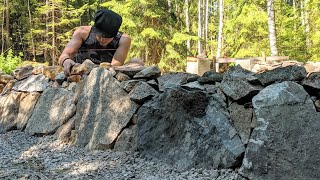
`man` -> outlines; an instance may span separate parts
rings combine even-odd
[[[69,77],[71,69],[75,63],[82,63],[84,60],[89,59],[93,62],[97,64],[104,62],[110,62],[112,66],[119,66],[123,65],[128,54],[129,49],[131,44],[130,36],[124,33],[118,31],[122,23],[122,17],[118,14],[110,10],[101,10],[96,13],[94,26],[82,26],[76,29],[71,39],[66,46],[62,52],[59,58],[59,64],[64,67],[64,73]],[[135,63],[143,65],[143,61],[135,59]]]

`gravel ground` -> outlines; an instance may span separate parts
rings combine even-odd
[[[242,180],[243,178],[235,171],[229,169],[219,170],[213,170],[193,169],[184,172],[180,172],[168,165],[159,163],[155,163],[141,158],[138,153],[106,151],[88,151],[84,149],[71,146],[56,140],[53,136],[37,137],[30,136],[20,131],[12,131],[5,134],[0,134],[0,179],[86,179],[102,179],[123,180],[128,179],[163,180],[190,179],[194,180],[198,179],[223,180]]]

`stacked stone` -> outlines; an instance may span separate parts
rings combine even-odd
[[[281,62],[261,62],[257,64],[255,64],[252,68],[252,72],[259,73],[272,70],[280,67],[293,66],[291,65],[301,66],[305,67],[305,68],[308,73],[309,74],[315,72],[319,72],[320,70],[320,62],[304,62],[306,63],[295,61],[283,61]]]
[[[319,179],[320,156],[317,152],[320,144],[319,126],[320,72],[308,73],[303,66],[291,65],[277,68],[257,74],[237,66],[231,68],[224,74],[208,71],[201,76],[180,72],[162,74],[156,65],[148,67],[136,66],[130,64],[120,67],[112,67],[107,62],[97,66],[90,61],[86,61],[73,67],[70,77],[66,78],[62,72],[51,67],[35,67],[29,75],[19,79],[14,75],[15,82],[12,88],[0,97],[0,132],[4,133],[13,129],[21,129],[31,135],[43,135],[54,134],[59,139],[77,146],[92,150],[138,151],[145,158],[163,162],[173,165],[180,171],[196,168],[214,169],[231,168],[238,170],[242,176],[252,179]]]

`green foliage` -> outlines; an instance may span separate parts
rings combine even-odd
[[[177,52],[172,45],[168,44],[166,47],[166,50],[165,57],[163,57],[158,65],[159,65],[159,69],[160,67],[163,71],[170,72],[168,71],[175,72],[184,71],[186,66],[186,59]]]
[[[84,1],[76,0],[30,0],[30,8],[27,1],[10,0],[9,4],[10,10],[10,31],[9,44],[4,46],[4,51],[12,47],[16,51],[23,51],[25,59],[29,59],[32,52],[32,39],[35,46],[36,54],[46,56],[46,61],[51,61],[52,52],[57,49],[57,57],[70,39],[74,31],[78,26],[91,25],[96,11],[102,9],[110,9],[120,14],[124,18],[120,31],[129,34],[132,40],[128,59],[135,57],[144,59],[147,65],[158,63],[161,68],[166,71],[184,71],[186,64],[187,56],[195,56],[199,53],[197,48],[198,34],[198,1],[189,1],[189,19],[190,27],[188,33],[186,26],[185,1],[151,0],[110,0],[106,1],[96,0],[88,0]],[[294,7],[292,1],[274,0],[275,5],[277,45],[279,55],[290,56],[291,59],[302,61],[320,61],[320,15],[319,0],[303,1],[297,1]],[[224,0],[224,19],[222,51],[222,56],[235,57],[244,57],[261,56],[262,51],[270,55],[267,18],[267,0]],[[206,45],[208,58],[216,55],[217,48],[217,41],[219,21],[219,0],[209,0],[209,7],[208,39]],[[308,20],[304,20],[303,16],[305,11],[309,12]],[[192,48],[187,49],[186,43],[189,39]],[[3,37],[9,34],[4,26]],[[309,26],[309,31],[305,30],[307,21]],[[4,18],[0,18],[1,22],[5,25]],[[29,7],[31,14],[32,19],[29,19]],[[0,5],[0,10],[6,7]],[[305,6],[301,6],[300,2],[303,2]],[[51,43],[55,37],[55,44]],[[52,17],[54,11],[54,24]],[[171,1],[171,6],[167,5]]]
[[[21,57],[22,55],[22,53],[18,53],[20,54],[16,56],[14,55],[13,54],[12,50],[9,50],[6,55],[2,54],[0,54],[0,70],[8,74],[9,74],[15,69],[22,63]]]
[[[157,31],[152,28],[148,28],[144,29],[141,33],[142,36],[148,38],[152,38],[150,39],[154,38],[158,38],[160,35]]]
[[[256,4],[244,4],[239,14],[234,18],[226,20],[224,31],[225,37],[224,51],[223,55],[230,57],[255,57],[260,55],[262,50],[263,51],[269,52],[268,36],[267,13]],[[233,34],[233,36],[228,36],[228,34]]]

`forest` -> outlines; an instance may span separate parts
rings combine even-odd
[[[94,16],[96,11],[102,9],[110,9],[120,14],[124,20],[120,30],[130,35],[132,39],[131,47],[128,58],[137,57],[143,59],[147,65],[156,64],[164,71],[185,71],[187,57],[195,57],[201,53],[209,58],[220,57],[257,57],[263,54],[270,56],[289,56],[291,60],[295,60],[303,62],[310,61],[320,61],[320,0],[177,0],[2,0],[0,8],[1,38],[0,70],[8,72],[25,61],[44,63],[48,65],[57,65],[59,55],[77,27],[85,25],[93,25]]]

